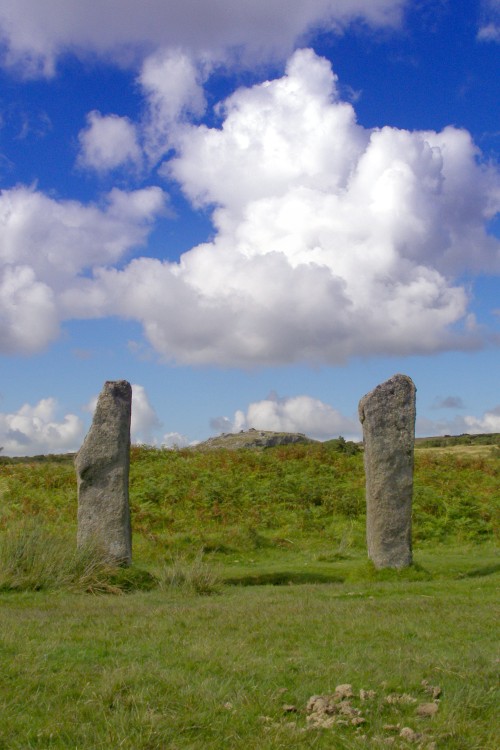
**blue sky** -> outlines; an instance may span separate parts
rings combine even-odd
[[[278,0],[218,1],[108,0],[89,12],[79,0],[0,0],[0,444],[7,455],[77,450],[88,428],[96,398],[105,380],[126,378],[134,385],[133,440],[159,445],[188,444],[222,431],[256,428],[300,431],[317,438],[361,437],[356,407],[361,396],[398,371],[411,375],[417,387],[417,435],[500,431],[499,351],[500,333],[500,129],[499,86],[500,2],[439,0]]]

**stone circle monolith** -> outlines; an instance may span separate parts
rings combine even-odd
[[[130,383],[124,380],[106,381],[98,399],[91,427],[75,459],[78,491],[78,521],[77,544],[81,546],[90,543],[98,544],[111,561],[124,565],[131,564],[132,553],[129,499],[130,434],[132,391]]]
[[[366,526],[368,554],[376,568],[404,568],[412,564],[411,517],[412,513],[414,440],[416,409],[415,400],[416,388],[410,377],[398,373],[363,397],[359,403],[359,417],[363,428],[367,515]]]

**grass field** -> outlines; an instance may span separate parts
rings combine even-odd
[[[364,511],[362,454],[344,452],[333,446],[284,446],[263,451],[169,452],[136,447],[132,452],[131,493],[134,533],[134,565],[128,570],[113,570],[99,564],[91,549],[78,558],[74,550],[76,499],[74,472],[69,460],[0,463],[0,749],[48,748],[157,750],[235,748],[449,748],[453,750],[496,750],[500,745],[498,718],[499,635],[498,586],[500,571],[498,548],[499,459],[494,445],[481,453],[423,448],[416,451],[414,518],[415,566],[405,571],[374,571],[367,561],[364,546]],[[332,695],[338,685],[351,684],[353,696],[326,702],[330,714],[311,714],[307,708],[310,697]]]

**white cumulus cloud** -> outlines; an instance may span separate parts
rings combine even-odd
[[[357,124],[353,106],[340,99],[330,64],[310,50],[299,50],[291,57],[284,77],[239,90],[224,103],[221,128],[178,122],[174,132],[176,155],[161,168],[180,183],[192,203],[213,211],[215,238],[188,251],[177,264],[149,258],[135,259],[121,271],[111,268],[95,269],[93,283],[79,284],[69,293],[77,309],[79,299],[94,303],[100,314],[116,314],[141,320],[149,342],[167,359],[190,364],[267,365],[304,361],[336,364],[358,355],[416,354],[480,345],[481,334],[468,312],[468,292],[453,280],[467,271],[493,273],[500,271],[499,242],[485,228],[500,206],[500,179],[494,167],[481,164],[480,153],[467,132],[449,126],[442,131],[409,131],[388,127],[368,131]]]
[[[32,187],[21,186],[0,192],[0,353],[32,353],[43,349],[58,336],[60,320],[75,315],[74,302],[64,294],[80,276],[89,274],[95,265],[114,264],[128,252],[144,243],[154,220],[164,209],[166,198],[162,190],[156,187],[129,192],[113,189],[101,206],[51,198]],[[90,301],[82,300],[78,312],[82,317],[91,317],[96,314]]]
[[[168,432],[170,433],[165,433],[159,442],[161,446],[170,449],[187,447],[189,445],[193,445],[186,436],[178,432]]]
[[[267,399],[249,404],[246,411],[240,410],[236,411],[233,418],[221,417],[212,420],[212,426],[222,431],[235,432],[252,428],[265,430],[303,433],[310,437],[321,440],[337,437],[341,434],[348,437],[358,439],[361,431],[358,421],[345,416],[328,404],[307,395],[301,395],[293,397],[281,398],[272,393]]]
[[[200,116],[205,112],[206,102],[202,83],[205,76],[202,71],[202,65],[196,65],[190,56],[181,50],[168,48],[161,50],[145,59],[139,78],[139,82],[146,98],[148,106],[148,115],[143,125],[146,152],[153,163],[171,147],[171,131],[177,122],[190,116]]]
[[[57,338],[59,331],[59,321],[53,293],[49,285],[38,280],[32,268],[25,265],[8,266],[0,267],[0,350],[3,354],[30,353],[43,349],[47,344]]]
[[[191,118],[205,107],[198,70],[180,51],[153,59],[142,70],[149,115],[139,127],[149,157],[160,158],[168,143],[169,155],[160,169],[178,183],[192,204],[212,213],[214,238],[186,252],[177,263],[142,256],[126,264],[126,256],[145,242],[156,218],[165,210],[167,195],[157,186],[131,192],[115,189],[98,205],[56,200],[32,188],[17,187],[0,194],[0,347],[6,352],[35,352],[56,338],[61,320],[115,315],[142,322],[147,340],[167,362],[239,366],[287,364],[300,361],[337,364],[356,356],[422,354],[481,345],[483,334],[468,311],[468,290],[455,280],[467,273],[499,273],[500,242],[485,229],[500,208],[500,179],[497,167],[484,164],[468,132],[448,126],[440,132],[403,130],[390,127],[367,130],[357,123],[353,104],[342,101],[330,63],[306,48],[293,54],[282,77],[239,89],[219,106],[220,126],[193,123]],[[88,132],[103,124],[122,127],[124,122],[95,115]],[[107,164],[120,161],[111,152]]]
[[[470,415],[465,416],[457,414],[449,418],[435,420],[417,415],[416,426],[416,432],[417,436],[434,436],[489,433],[495,433],[500,432],[500,405],[485,412],[480,416]],[[462,404],[456,408],[464,409]]]
[[[153,406],[152,406],[147,393],[145,387],[139,384],[131,384],[132,392],[131,423],[130,431],[131,435],[131,442],[141,444],[156,445],[160,442],[156,433],[160,430],[162,424]],[[98,394],[95,394],[85,406],[85,410],[92,415],[94,414],[98,400]]]
[[[133,443],[150,444],[154,444],[158,441],[155,435],[156,431],[161,428],[161,423],[155,411],[150,402],[144,386],[136,384],[132,384],[132,402],[131,425],[131,439]]]
[[[84,437],[84,428],[82,420],[74,414],[67,414],[61,419],[57,419],[57,401],[53,398],[43,398],[36,405],[24,404],[17,412],[9,413],[0,413],[0,445],[7,456],[25,456],[70,452],[78,449]]]
[[[80,166],[102,172],[126,165],[139,167],[142,160],[142,153],[137,140],[136,126],[127,118],[114,115],[103,116],[99,111],[91,111],[87,117],[87,127],[79,133],[80,153],[78,161]]]
[[[464,419],[467,426],[467,432],[474,433],[493,433],[500,432],[500,404],[490,410],[485,412],[481,417],[467,416]]]

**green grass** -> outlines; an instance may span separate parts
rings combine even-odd
[[[325,539],[329,546],[345,543],[361,545],[364,539],[364,478],[362,453],[346,454],[335,445],[321,444],[284,446],[258,451],[251,450],[200,452],[190,450],[172,451],[134,447],[132,452],[130,492],[135,538],[170,549],[191,548],[195,545],[223,549],[294,545],[305,537],[308,541]],[[498,535],[498,493],[500,457],[492,454],[477,456],[436,449],[415,451],[414,536],[419,543],[481,541]],[[26,516],[41,515],[48,524],[73,530],[76,514],[76,482],[72,462],[34,462],[0,463],[0,528]]]
[[[75,549],[76,487],[71,461],[0,462],[0,750],[40,748],[162,750],[166,748],[275,750],[281,748],[449,748],[453,750],[496,750],[500,745],[498,726],[498,590],[500,563],[497,551],[499,459],[495,454],[454,453],[440,448],[416,450],[414,518],[415,565],[404,571],[377,571],[367,562],[364,541],[364,480],[361,455],[322,444],[284,446],[261,451],[175,452],[133,448],[131,471],[131,499],[134,534],[134,564],[129,570],[106,567],[95,550],[81,561]],[[377,692],[372,701],[352,700],[367,721],[359,727],[310,728],[305,709],[310,696],[329,694],[341,683]],[[438,711],[432,719],[418,718],[415,707],[430,700],[421,681],[442,688]],[[418,743],[407,743],[386,725],[411,728],[422,735]],[[411,694],[417,703],[386,703],[390,694]]]
[[[225,587],[216,596],[202,597],[172,588],[118,597],[94,597],[69,593],[0,595],[1,712],[0,743],[1,748],[127,748],[138,750],[158,748],[360,748],[378,745],[392,733],[382,727],[400,723],[426,735],[426,742],[454,750],[484,750],[498,748],[496,713],[498,702],[498,620],[495,616],[498,574],[489,573],[475,578],[437,577],[430,581],[386,580],[376,579],[328,585]],[[374,689],[378,695],[369,705],[358,703],[367,722],[357,734],[355,728],[307,729],[305,708],[310,695],[331,693],[340,683],[351,683],[354,690]],[[432,719],[418,719],[414,713],[417,705],[428,700],[420,683],[425,679],[442,689],[438,714]],[[414,695],[417,704],[389,705],[384,699],[394,693]],[[432,570],[440,570],[442,555],[427,555],[427,563]],[[283,704],[294,706],[297,712],[284,713]],[[482,557],[476,552],[476,564],[481,567]]]

